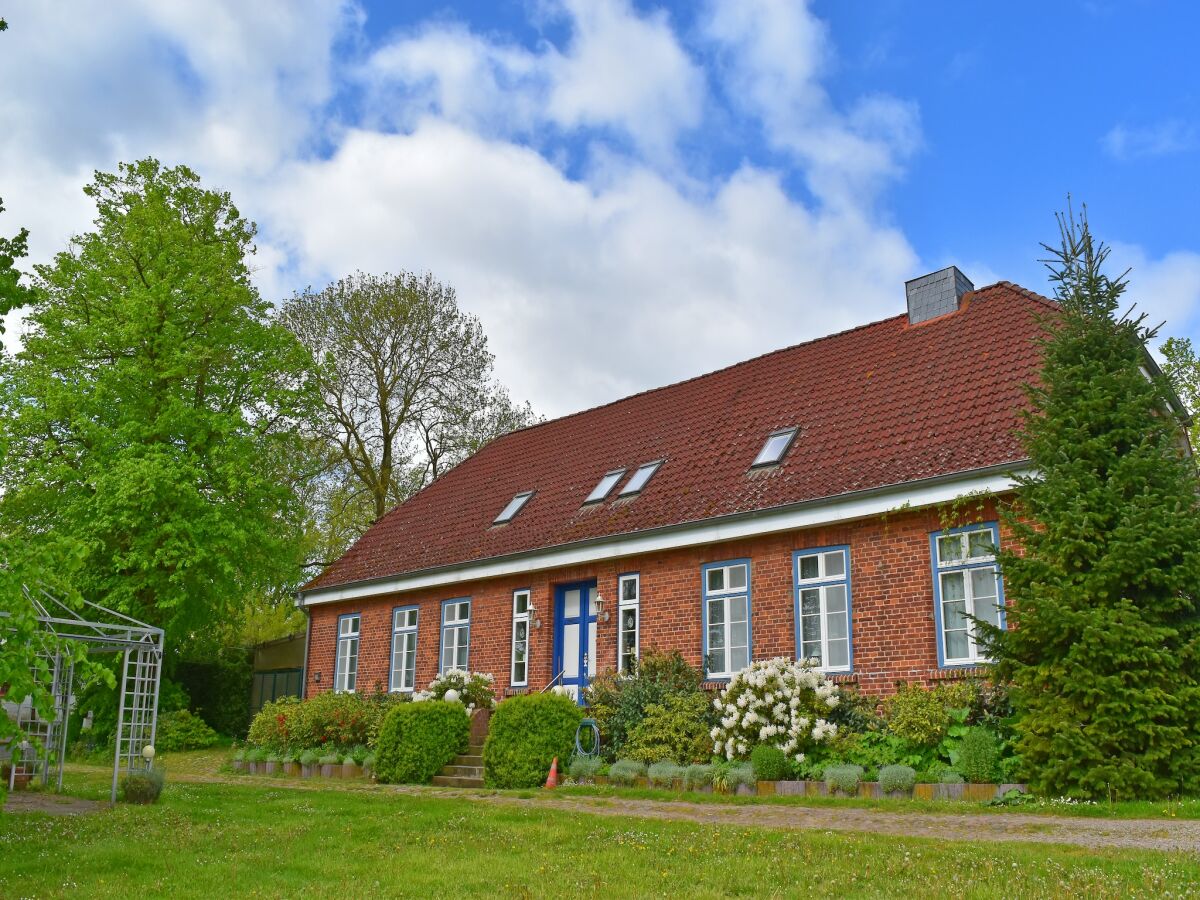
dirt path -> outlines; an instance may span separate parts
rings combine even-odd
[[[366,784],[330,784],[326,782],[181,774],[173,780],[197,783],[246,784],[302,790],[343,790],[451,798],[509,806],[551,808],[578,814],[635,817],[713,825],[861,832],[956,841],[1017,842],[1076,845],[1089,848],[1144,849],[1187,852],[1200,855],[1200,820],[1152,819],[1107,819],[1004,813],[986,814],[900,813],[867,809],[766,804],[729,805],[560,794],[539,791],[530,796],[481,790]]]
[[[8,794],[2,810],[6,813],[20,813],[33,812],[54,815],[77,815],[95,812],[108,808],[110,804],[40,791],[22,791]]]

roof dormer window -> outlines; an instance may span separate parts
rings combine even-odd
[[[790,447],[798,430],[795,426],[776,431],[770,434],[760,452],[752,464],[751,469],[779,463]]]
[[[603,501],[611,492],[617,483],[624,474],[627,469],[621,468],[606,473],[585,500],[585,504],[593,503]]]
[[[664,460],[656,460],[639,467],[630,478],[621,490],[619,496],[623,497],[636,494],[643,490],[648,482],[662,464]]]
[[[521,510],[527,502],[533,495],[535,491],[527,491],[516,494],[495,519],[493,524],[504,524],[512,520]]]

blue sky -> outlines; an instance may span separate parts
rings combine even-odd
[[[1114,266],[1133,266],[1131,296],[1172,334],[1200,333],[1200,236],[1190,222],[1200,199],[1200,76],[1190,64],[1200,11],[1183,2],[964,3],[766,0],[655,3],[638,0],[357,3],[340,0],[27,2],[4,5],[12,29],[0,38],[0,157],[1,231],[30,227],[35,258],[44,260],[91,219],[81,188],[92,170],[146,155],[194,166],[210,184],[226,188],[261,229],[255,279],[271,300],[357,269],[429,271],[457,288],[462,306],[484,321],[503,382],[545,414],[557,415],[901,311],[904,280],[954,262],[980,285],[1002,278],[1047,291],[1039,257],[1068,191],[1089,205],[1095,230],[1114,246]]]

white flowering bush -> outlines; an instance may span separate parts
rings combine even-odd
[[[711,731],[715,754],[728,760],[748,757],[754,746],[761,744],[773,745],[798,762],[804,762],[806,751],[837,734],[837,726],[823,718],[839,703],[839,689],[808,661],[797,662],[785,657],[755,662],[734,675],[728,685],[713,702],[721,721]]]
[[[495,708],[494,678],[492,674],[459,670],[449,670],[437,676],[430,682],[427,690],[417,692],[412,696],[415,701],[444,699],[447,692],[452,689],[458,693],[458,698],[470,712],[477,708],[490,709]]]

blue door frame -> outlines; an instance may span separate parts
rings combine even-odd
[[[568,676],[564,674],[559,682],[574,691],[578,703],[583,704],[583,692],[590,680],[590,671],[594,670],[596,661],[589,656],[589,650],[597,619],[591,608],[591,593],[597,586],[595,579],[558,585],[555,589],[554,674],[564,672],[571,662],[577,663],[572,667],[578,674]],[[578,626],[577,658],[571,661],[564,658],[565,649],[564,632],[568,626]],[[565,615],[566,593],[576,589],[581,593],[579,614],[569,617]]]

